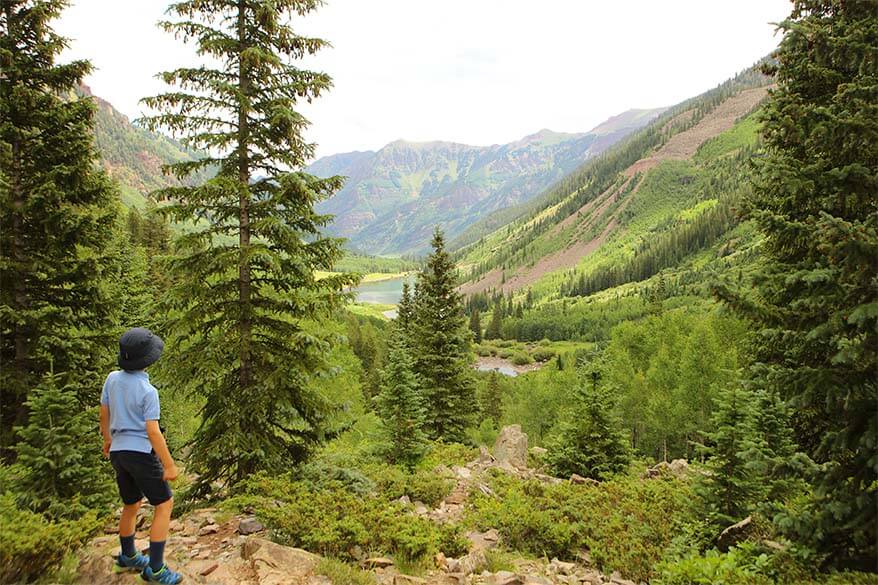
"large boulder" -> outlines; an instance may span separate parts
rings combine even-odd
[[[527,469],[528,442],[528,438],[526,434],[522,432],[520,425],[510,425],[503,427],[496,441],[493,452],[494,457],[499,465],[506,464],[518,469]]]
[[[282,585],[305,584],[313,576],[313,572],[319,560],[318,556],[303,550],[280,545],[265,539],[251,537],[243,544],[241,552],[243,558],[249,561],[257,576],[259,585]]]
[[[722,552],[726,552],[733,546],[746,539],[754,533],[755,526],[753,525],[751,516],[748,516],[739,522],[730,526],[723,530],[718,539],[716,544],[718,549]]]

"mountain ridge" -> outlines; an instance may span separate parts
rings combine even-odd
[[[434,226],[439,224],[451,239],[485,215],[506,207],[528,201],[589,158],[596,155],[663,112],[664,107],[650,110],[632,110],[605,121],[601,132],[569,133],[543,129],[510,143],[478,146],[446,141],[415,142],[399,139],[375,151],[354,151],[322,157],[307,167],[307,171],[319,176],[343,175],[347,177],[345,186],[331,198],[319,205],[319,211],[336,215],[330,231],[349,238],[352,246],[373,254],[393,254],[416,253],[425,250]]]

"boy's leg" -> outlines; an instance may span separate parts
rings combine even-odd
[[[155,508],[152,525],[150,531],[150,566],[154,572],[161,570],[164,565],[164,552],[166,541],[168,536],[170,519],[173,507],[173,500],[172,498],[154,507]]]
[[[132,504],[127,504],[123,506],[119,524],[119,534],[122,550],[122,554],[128,557],[134,557],[137,553],[134,542],[137,514],[142,504],[142,500]]]

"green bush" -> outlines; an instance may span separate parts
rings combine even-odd
[[[342,467],[320,460],[316,460],[300,467],[297,477],[312,489],[319,489],[329,487],[342,487],[348,491],[361,495],[373,493],[376,488],[376,484],[359,470]]]
[[[487,357],[493,355],[492,352],[496,353],[496,350],[490,347],[483,345],[474,345],[474,349],[477,355],[481,357]]]
[[[472,495],[468,521],[481,530],[497,528],[506,547],[529,554],[573,560],[583,548],[589,549],[593,562],[608,574],[616,570],[634,581],[647,581],[675,535],[688,523],[693,521],[690,503],[693,492],[688,481],[666,477],[643,481],[635,477],[619,477],[595,486],[568,484],[548,485],[533,481],[523,481],[497,473],[491,477],[490,486],[498,497],[489,497],[477,492]]]
[[[0,583],[12,583],[27,582],[44,575],[60,564],[68,552],[80,546],[96,532],[102,524],[95,512],[87,513],[77,520],[56,522],[51,522],[41,515],[19,507],[14,496],[10,493],[5,493],[0,498]]]
[[[377,585],[377,579],[373,573],[355,568],[343,562],[334,559],[322,558],[317,565],[315,569],[316,574],[325,576],[329,578],[333,585]]]
[[[532,364],[534,360],[529,354],[522,352],[515,352],[512,357],[511,360],[513,364],[521,366],[524,365]]]
[[[496,347],[505,348],[513,347],[514,343],[512,340],[507,340],[497,339],[499,340],[494,340],[493,343]]]
[[[675,562],[661,565],[657,570],[660,574],[659,578],[651,581],[657,585],[686,585],[702,583],[733,585],[770,585],[776,581],[766,575],[770,562],[770,557],[764,553],[756,555],[744,550],[733,548],[723,555],[714,549],[701,556],[692,557]]]
[[[510,349],[503,349],[498,352],[498,356],[501,358],[507,359],[512,357],[516,352]]]
[[[227,501],[225,505],[233,509],[252,508],[260,519],[270,528],[273,538],[282,544],[299,547],[323,555],[354,561],[354,549],[393,555],[406,562],[416,562],[430,558],[440,550],[449,554],[458,554],[465,540],[457,527],[436,525],[432,521],[407,514],[401,505],[374,497],[362,497],[339,488],[312,490],[288,475],[272,478],[262,475],[256,475],[247,481],[241,494]]]
[[[544,348],[540,347],[535,349],[531,354],[532,358],[539,362],[545,362],[553,358],[557,353],[553,350],[548,348]]]

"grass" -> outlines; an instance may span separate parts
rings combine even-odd
[[[357,315],[382,319],[387,321],[388,317],[384,315],[384,312],[396,309],[396,305],[389,304],[367,303],[353,303],[347,306],[349,311]]]
[[[317,565],[314,573],[328,577],[334,585],[377,585],[378,583],[373,573],[361,570],[341,561],[329,558],[322,558]]]

